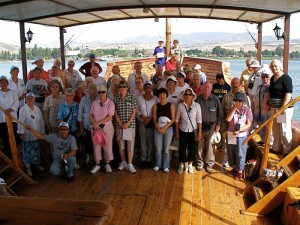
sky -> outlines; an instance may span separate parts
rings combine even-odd
[[[159,22],[154,22],[154,19],[148,19],[130,20],[106,22],[92,24],[66,28],[67,32],[64,39],[68,40],[72,37],[75,42],[79,42],[83,44],[98,40],[109,40],[118,41],[130,37],[142,35],[153,36],[157,37],[157,40],[165,37],[165,19],[160,18]],[[247,24],[239,22],[217,20],[199,19],[191,19],[173,18],[172,21],[172,30],[173,38],[176,38],[176,34],[188,34],[198,32],[218,32],[241,33],[247,32],[246,25],[250,32],[254,32],[257,33],[256,24]],[[31,43],[27,43],[27,47],[33,47],[36,43],[39,47],[44,44],[49,44],[59,40],[59,29],[57,28],[33,24],[25,23],[25,33],[30,28],[34,34]],[[1,30],[9,32],[9,35],[0,35],[0,42],[7,43],[20,46],[19,35],[19,23],[15,22],[8,22],[0,20],[0,24]],[[273,21],[263,24],[263,36],[274,35],[273,29],[276,22],[283,32],[284,23],[284,19],[278,19]],[[300,38],[300,28],[297,29],[297,21],[300,21],[300,13],[291,15],[291,39],[295,39]]]

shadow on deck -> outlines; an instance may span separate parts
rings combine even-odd
[[[258,217],[242,215],[239,211],[245,209],[243,198],[236,195],[236,191],[241,192],[249,183],[245,181],[236,181],[225,172],[227,171],[218,164],[215,164],[212,174],[207,174],[205,170],[199,171],[195,171],[193,175],[186,172],[181,175],[176,174],[177,159],[172,159],[170,174],[166,174],[161,171],[154,172],[150,169],[138,169],[137,174],[131,174],[127,171],[118,171],[114,168],[112,173],[108,174],[104,172],[94,174],[90,174],[87,166],[82,164],[81,169],[75,172],[75,181],[71,183],[66,182],[63,178],[50,175],[48,172],[39,173],[35,178],[39,183],[31,186],[19,185],[16,191],[20,196],[33,197],[66,199],[83,200],[98,200],[105,201],[113,207],[115,213],[113,219],[112,224],[148,224],[152,225],[157,224],[223,224],[273,224],[280,224],[280,215],[271,215],[267,217]]]

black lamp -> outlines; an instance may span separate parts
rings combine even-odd
[[[277,39],[279,40],[282,39],[280,38],[285,39],[285,34],[283,31],[282,35],[280,35],[280,31],[281,29],[277,24],[276,22],[276,25],[273,30]]]
[[[25,42],[29,42],[30,43],[32,39],[33,35],[33,33],[30,29],[29,27],[29,30],[26,34]]]

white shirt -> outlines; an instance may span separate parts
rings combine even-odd
[[[10,108],[14,110],[11,114],[13,116],[16,118],[17,118],[17,112],[19,105],[19,99],[15,90],[10,89],[6,92],[4,92],[0,91],[0,107],[5,110]],[[6,122],[6,117],[4,112],[2,111],[0,111],[0,123],[2,123]]]
[[[9,89],[15,90],[17,92],[17,96],[19,97],[23,95],[23,94],[27,92],[26,87],[23,80],[18,78],[18,82],[16,83],[11,79],[13,78],[9,78],[8,80],[9,84]],[[19,108],[23,107],[25,104],[25,99],[23,99],[19,101]]]
[[[175,110],[180,102],[181,98],[181,93],[179,91],[175,90],[173,93],[168,95],[167,100],[167,101],[171,103],[175,106]]]
[[[128,76],[128,80],[127,81],[129,86],[130,92],[130,94],[134,94],[135,88],[135,80],[137,75],[135,71],[134,73],[132,73]],[[148,76],[144,73],[142,72],[141,74],[143,78],[143,82],[146,82],[144,81],[148,80]]]
[[[20,109],[19,118],[20,121],[25,123],[32,127],[36,130],[41,133],[44,133],[44,129],[45,125],[44,124],[44,120],[42,114],[40,110],[37,106],[34,105],[34,109],[32,111],[27,104],[25,106]],[[26,141],[30,141],[38,139],[34,134],[26,129],[20,124],[18,124],[18,128],[17,133],[20,134],[24,134],[24,140]]]
[[[262,80],[260,75],[262,75],[259,72],[255,74],[256,73],[252,72],[249,77],[248,84],[248,94],[253,95],[254,95],[258,94],[257,90],[259,86],[260,85],[262,84]],[[251,83],[253,83],[253,86],[250,90],[249,85]]]
[[[177,90],[175,91],[179,91],[181,93],[186,90],[186,89],[190,87],[189,84],[185,83],[184,82],[184,86],[180,87],[178,84],[175,89]]]
[[[68,82],[70,88],[72,88],[75,92],[76,88],[77,90],[76,85],[78,81],[82,81],[82,79],[77,70],[73,70],[71,75],[71,72],[67,69],[65,70],[66,76],[66,78]]]
[[[93,78],[93,83],[97,84],[98,85],[106,85],[106,81],[103,77],[99,76],[97,78]]]
[[[185,102],[183,102],[178,105],[175,121],[176,122],[178,123],[179,119],[182,119],[180,121],[179,128],[184,132],[193,132],[194,129],[197,129],[197,123],[202,123],[202,119],[201,108],[199,103],[193,101],[190,110],[187,106]],[[189,118],[190,116],[190,120]]]
[[[153,105],[159,103],[159,99],[155,96],[153,96],[150,100],[146,100],[143,96],[144,95],[142,95],[137,98],[138,109],[137,107],[137,115],[139,120],[142,121],[142,119],[138,117],[141,115],[148,117],[151,117],[152,115],[152,109]]]

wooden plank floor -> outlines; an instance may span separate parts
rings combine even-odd
[[[240,181],[236,181],[230,176],[225,173],[226,170],[222,168],[219,164],[215,164],[212,174],[207,174],[205,170],[199,171],[195,170],[194,174],[189,174],[185,172],[181,175],[176,174],[177,159],[173,159],[170,173],[166,174],[161,171],[154,172],[150,169],[143,170],[137,168],[137,174],[131,174],[127,171],[117,171],[114,167],[111,175],[104,172],[94,174],[90,174],[87,167],[83,164],[79,171],[75,171],[75,181],[70,183],[66,182],[63,178],[50,175],[48,172],[39,173],[35,178],[39,183],[33,186],[23,185],[19,185],[16,191],[22,196],[30,197],[74,199],[87,200],[102,200],[108,202],[114,209],[114,216],[112,224],[116,225],[123,224],[133,225],[137,224],[146,225],[159,225],[170,224],[175,225],[180,224],[184,225],[193,224],[197,225],[222,224],[242,225],[253,224],[273,225],[280,224],[280,215],[264,217],[258,217],[242,215],[239,211],[244,209],[244,203],[242,197],[236,195],[236,191],[242,191],[246,186],[248,182]]]

